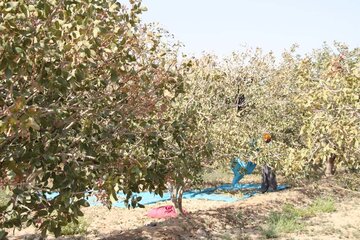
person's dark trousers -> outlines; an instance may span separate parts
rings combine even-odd
[[[263,193],[267,192],[268,190],[273,191],[274,191],[277,189],[277,185],[276,176],[274,172],[269,166],[265,165],[262,168],[262,179],[261,190],[259,190]]]

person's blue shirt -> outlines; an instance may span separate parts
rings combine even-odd
[[[234,174],[234,177],[232,181],[232,185],[234,185],[238,183],[246,174],[251,174],[254,170],[256,166],[256,164],[250,161],[245,162],[245,161],[240,160],[240,158],[235,158],[231,163],[231,168]]]

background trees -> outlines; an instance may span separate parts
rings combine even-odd
[[[208,111],[211,122],[210,127],[213,134],[212,140],[215,148],[214,155],[215,161],[223,160],[227,161],[235,156],[262,164],[266,163],[287,176],[314,177],[321,176],[324,171],[328,174],[333,174],[337,166],[347,170],[359,168],[359,103],[359,49],[348,49],[346,45],[335,43],[334,48],[327,45],[303,57],[296,55],[296,45],[282,55],[282,59],[276,62],[271,52],[266,54],[259,49],[252,50],[248,49],[242,52],[235,52],[229,57],[221,61],[212,56],[207,56],[199,60],[198,74],[193,77],[194,86],[203,90],[199,94],[199,101],[204,102],[204,106],[212,106],[200,111]],[[264,144],[261,137],[264,132],[271,133],[273,141],[269,144]],[[239,108],[237,101],[240,94],[243,99]]]
[[[359,89],[360,85],[359,66],[359,61],[360,53],[359,49],[348,49],[347,45],[337,44],[334,52],[328,45],[322,49],[314,51],[311,55],[302,59],[298,67],[297,80],[297,84],[300,90],[303,94],[298,95],[295,100],[298,107],[298,111],[303,113],[303,124],[300,133],[304,147],[300,153],[307,164],[315,166],[326,166],[326,173],[330,175],[334,174],[336,166],[348,169],[359,169],[359,146],[360,112]]]

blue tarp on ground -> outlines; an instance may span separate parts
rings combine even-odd
[[[246,199],[260,192],[261,184],[241,184],[237,183],[247,174],[251,174],[254,170],[257,164],[250,162],[246,162],[242,161],[238,158],[235,158],[231,164],[231,168],[234,173],[232,184],[226,184],[215,187],[203,189],[204,190],[195,190],[184,192],[183,197],[185,199],[200,199],[217,201],[230,202],[234,202]],[[141,204],[146,205],[170,200],[170,193],[166,192],[162,197],[153,193],[147,192],[142,192],[140,193],[134,193],[135,198],[136,196],[142,197]],[[117,207],[124,208],[124,200],[127,195],[120,193],[118,195],[118,200],[112,204],[113,207]],[[91,206],[100,206],[103,204],[98,201],[95,196],[91,196],[87,198]],[[230,194],[218,193],[222,191],[243,192],[243,195],[240,197],[231,196]],[[53,198],[57,196],[57,192],[52,194],[47,195],[48,198]],[[280,185],[277,190],[282,190],[287,187],[284,185]]]
[[[184,192],[183,197],[185,199],[199,199],[216,201],[231,202],[235,202],[249,198],[259,193],[259,189],[261,188],[261,184],[234,184],[236,185],[229,184],[225,184],[217,187],[208,188],[201,190],[195,190]],[[148,192],[143,192],[139,193],[134,193],[134,196],[138,196],[142,197],[141,204],[145,205],[152,204],[160,202],[169,201],[170,199],[170,193],[164,193],[163,198],[156,194]],[[119,192],[118,197],[119,200],[113,203],[112,206],[115,207],[125,208],[124,201],[126,195]],[[90,206],[102,206],[102,203],[98,201],[95,196],[91,196],[87,198]],[[219,191],[223,191],[240,192],[245,191],[241,197],[236,197],[229,194],[219,193]],[[56,197],[59,193],[55,193],[51,194],[46,194],[49,199]],[[278,190],[282,190],[286,188],[285,184],[278,186]]]
[[[256,194],[260,193],[259,190],[262,186],[259,184],[236,184],[234,185],[230,184],[227,184],[216,187],[208,188],[201,190],[196,190],[184,192],[183,199],[200,199],[216,201],[230,202],[234,202],[246,199],[251,197]],[[160,202],[169,201],[170,199],[170,193],[164,193],[163,197],[154,194],[149,192],[135,193],[134,196],[138,196],[142,197],[141,204],[145,205],[152,204]],[[118,207],[122,208],[125,207],[123,199],[125,199],[126,194],[119,193],[118,196],[119,200],[113,203],[112,207]],[[246,192],[240,197],[236,197],[229,195],[231,194],[218,193],[218,191],[238,191],[240,192],[246,190]],[[101,206],[102,204],[96,200],[96,197],[92,196],[88,199],[90,206]],[[278,190],[282,190],[287,187],[283,185],[278,186]]]

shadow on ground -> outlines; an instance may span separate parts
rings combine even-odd
[[[348,191],[348,190],[339,188],[330,180],[323,180],[314,184],[306,183],[299,187],[291,188],[287,190],[259,195],[253,198],[243,202],[239,202],[228,207],[217,208],[205,211],[201,210],[191,213],[187,216],[163,221],[154,221],[150,224],[132,230],[124,231],[116,231],[106,235],[97,235],[99,239],[113,240],[118,239],[180,239],[258,239],[261,235],[261,226],[270,212],[280,210],[284,204],[305,205],[317,197],[331,196],[336,199],[340,200],[357,193]]]
[[[199,210],[191,212],[187,216],[164,220],[154,220],[145,225],[130,230],[122,231],[114,231],[110,233],[104,233],[93,231],[84,236],[74,237],[61,237],[60,240],[89,239],[102,239],[106,240],[129,239],[154,239],[165,240],[198,239],[262,239],[262,230],[261,228],[270,212],[280,210],[285,203],[304,206],[319,196],[323,197],[330,196],[339,201],[352,196],[360,197],[360,193],[348,190],[340,187],[330,180],[326,179],[315,183],[304,183],[300,186],[290,188],[282,191],[263,194],[259,194],[247,200],[234,203],[219,207],[215,207],[207,210]],[[14,239],[26,239],[30,240],[41,239],[34,235],[21,235]]]

